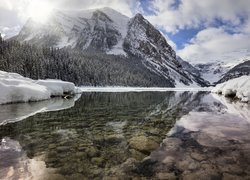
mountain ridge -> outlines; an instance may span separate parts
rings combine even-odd
[[[244,61],[238,64],[233,67],[222,76],[217,82],[218,83],[216,84],[225,82],[231,79],[237,78],[244,75],[250,75],[250,60],[248,59],[244,59],[246,60],[242,60]]]
[[[169,82],[170,86],[207,86],[207,82],[189,72],[183,69],[181,64],[177,59],[175,51],[172,48],[167,42],[164,36],[148,21],[140,14],[137,14],[131,18],[127,17],[116,11],[110,8],[104,8],[92,10],[68,12],[56,12],[51,21],[44,25],[38,24],[30,20],[22,29],[19,34],[14,39],[20,42],[25,42],[40,46],[57,47],[59,48],[68,47],[82,51],[93,52],[99,52],[107,54],[120,55],[124,56],[128,58],[135,57],[141,60],[143,65],[144,66],[155,74],[162,76]]]

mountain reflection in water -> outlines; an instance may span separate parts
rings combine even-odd
[[[64,110],[40,113],[15,123],[10,123],[0,126],[0,136],[1,140],[0,151],[0,179],[16,179],[20,178],[29,179],[107,179],[114,178],[125,179],[134,178],[165,179],[231,179],[250,178],[250,128],[250,105],[229,101],[221,97],[205,92],[132,92],[112,93],[83,93],[80,99],[76,101],[74,106]]]

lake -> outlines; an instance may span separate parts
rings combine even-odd
[[[140,179],[250,179],[250,105],[224,98],[208,92],[179,92],[170,91],[166,92],[85,92],[80,96],[68,100],[60,98],[54,98],[47,101],[2,105],[0,107],[0,179]]]

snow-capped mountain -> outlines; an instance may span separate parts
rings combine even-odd
[[[195,67],[188,62],[183,60],[181,57],[177,56],[177,59],[178,61],[181,65],[185,72],[191,76],[191,78],[195,78],[195,80],[193,81],[199,82],[201,84],[205,82],[207,85],[211,83],[205,79],[204,80],[201,76],[201,74],[200,70]]]
[[[231,79],[240,77],[241,76],[246,75],[250,75],[250,60],[246,59],[245,58],[244,62],[241,63],[237,65],[232,68],[226,73],[223,76],[217,83],[222,83]]]
[[[208,63],[204,64],[197,64],[193,66],[197,69],[198,69],[199,72],[201,77],[206,80],[211,84],[215,84],[231,67],[232,66],[228,66],[223,63]]]
[[[177,59],[182,66],[185,71],[186,69],[186,71],[191,73],[197,76],[200,76],[200,70],[195,67],[188,62],[183,60],[181,57],[177,56]]]
[[[101,52],[106,54],[121,55],[125,56],[128,60],[131,57],[137,57],[147,69],[159,76],[163,77],[167,80],[170,87],[185,86],[205,86],[208,84],[203,79],[192,73],[182,67],[181,62],[177,60],[176,53],[168,43],[163,35],[140,14],[137,14],[131,18],[127,17],[112,9],[108,8],[103,8],[101,9],[78,11],[55,11],[46,24],[40,24],[30,19],[25,25],[15,39],[21,42],[26,42],[37,45],[62,48],[63,47],[69,47],[83,51],[92,52]]]
[[[249,64],[245,61],[249,61],[250,57],[248,56],[244,56],[244,57],[233,60],[228,62],[226,59],[219,60],[216,62],[207,63],[199,64],[194,64],[194,67],[198,70],[200,75],[203,79],[208,81],[211,85],[214,85],[218,83],[224,82],[235,77],[240,77],[238,76],[250,74],[250,69],[247,64]],[[194,72],[194,70],[191,71]]]
[[[123,53],[122,43],[126,35],[127,30],[126,29],[129,19],[129,18],[109,8],[104,8],[99,10],[69,11],[60,11],[56,10],[51,16],[49,20],[44,24],[39,23],[29,19],[16,38],[18,40],[22,42],[24,41],[33,44],[39,45],[52,46],[61,48],[62,47],[69,46],[73,48],[77,48],[83,50],[93,50],[104,51],[108,53]]]

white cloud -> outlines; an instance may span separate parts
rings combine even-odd
[[[132,12],[131,9],[133,8],[131,7],[136,5],[137,1],[125,0],[119,1],[121,0],[90,0],[92,1],[86,0],[55,0],[56,7],[60,9],[60,8],[65,9],[90,9],[106,7],[110,7],[128,16],[132,16]]]
[[[197,35],[186,44],[183,49],[177,51],[177,54],[181,56],[184,59],[194,63],[213,62],[220,60],[227,62],[236,60],[245,56],[249,56],[250,46],[250,4],[248,0],[194,0],[180,0],[178,5],[174,4],[177,0],[154,0],[151,2],[156,14],[147,16],[147,19],[156,26],[160,27],[169,33],[175,33],[183,29],[205,28],[196,34]],[[219,27],[215,27],[215,24],[218,20],[224,23]],[[228,31],[234,32],[229,34]]]
[[[110,7],[126,15],[131,16],[132,16],[132,7],[137,5],[138,7],[138,1],[122,0],[124,1],[116,0],[91,0],[93,1],[85,0],[52,0],[54,1],[46,0],[42,0],[42,4],[47,4],[57,9],[90,9],[106,7]],[[6,0],[1,0],[0,7],[0,9],[3,9],[18,13],[18,19],[19,17],[21,21],[26,21],[30,14],[29,12],[30,6],[34,7],[34,4],[41,4],[41,0],[10,0],[12,1]]]
[[[221,61],[228,62],[236,61],[240,58],[246,56],[246,57],[250,55],[250,35],[245,33],[229,34],[224,29],[220,28],[208,28],[199,32],[183,49],[178,51],[177,54],[181,56],[184,59],[189,61],[193,63],[201,63]]]
[[[176,33],[179,29],[192,28],[203,26],[207,27],[214,23],[217,18],[232,25],[239,25],[241,22],[241,16],[249,16],[250,12],[250,4],[248,0],[237,0],[237,2],[234,0],[180,0],[180,3],[178,7],[173,7],[173,5],[176,0],[155,0],[151,3],[155,10],[156,15],[151,15],[147,17],[152,23],[159,26],[163,28],[168,32]]]
[[[7,10],[12,10],[13,8],[12,3],[10,1],[6,0],[1,0],[0,7],[0,8],[9,9]]]
[[[239,27],[239,28],[241,32],[250,34],[250,16],[249,18],[245,24],[243,26]]]

